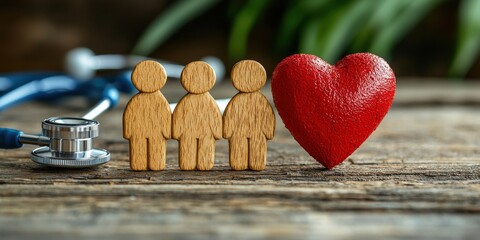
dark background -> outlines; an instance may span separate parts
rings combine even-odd
[[[0,72],[39,70],[49,70],[62,71],[63,57],[68,50],[81,46],[91,48],[96,54],[106,54],[115,53],[128,54],[151,21],[171,5],[170,1],[138,0],[116,1],[112,0],[92,1],[77,1],[49,0],[40,1],[28,0],[9,0],[0,2]],[[448,68],[452,61],[457,33],[458,1],[447,1],[434,9],[422,20],[397,44],[389,61],[398,76],[410,76],[430,78],[447,78]],[[187,63],[208,55],[218,56],[226,62],[228,70],[235,61],[229,59],[227,51],[229,35],[232,23],[232,16],[228,14],[232,3],[223,1],[199,17],[183,26],[149,56],[182,63]],[[277,1],[263,13],[250,34],[246,58],[254,59],[261,62],[270,73],[278,62],[286,56],[297,52],[296,48],[286,49],[281,54],[272,47],[276,32],[275,24],[280,21],[281,13],[289,6],[283,1]],[[478,57],[473,66],[465,77],[472,80],[480,77],[480,62]]]

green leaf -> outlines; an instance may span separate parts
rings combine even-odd
[[[300,25],[307,19],[313,15],[323,14],[324,8],[328,7],[328,5],[335,1],[331,0],[298,0],[296,1],[291,1],[284,15],[280,24],[278,37],[277,44],[277,49],[283,51],[291,45],[295,38]]]
[[[229,56],[231,60],[237,60],[243,58],[246,54],[247,45],[248,41],[248,37],[250,32],[258,18],[267,5],[269,4],[270,0],[249,0],[244,6],[237,14],[234,21],[229,39]]]
[[[404,9],[410,2],[407,0],[384,0],[382,1],[378,1],[376,5],[372,7],[371,15],[367,21],[367,23],[359,32],[353,41],[351,48],[353,52],[357,52],[366,51],[371,42],[373,37],[378,30],[388,27],[394,20]]]
[[[476,0],[464,0],[461,5],[459,11],[459,33],[456,50],[453,62],[449,71],[449,75],[452,77],[464,77],[473,64],[480,50],[480,1]]]
[[[371,14],[371,11],[377,3],[374,1],[365,0],[361,1],[355,1],[343,8],[333,15],[330,21],[325,22],[324,31],[322,31],[317,40],[317,53],[327,61],[332,63],[338,60],[347,47],[351,42],[354,36],[358,33],[359,29],[368,22],[364,20]]]
[[[320,27],[319,27],[323,19],[322,18],[318,18],[309,21],[306,23],[302,31],[302,33],[300,37],[299,48],[299,52],[302,53],[306,53],[315,54],[316,45],[316,41],[317,37]]]
[[[391,50],[409,31],[415,27],[418,22],[423,19],[426,14],[428,13],[443,1],[441,0],[409,0],[408,5],[391,23],[382,27],[377,34],[372,43],[369,51],[385,58],[390,58]]]
[[[190,21],[203,13],[220,1],[218,0],[180,0],[174,2],[170,8],[160,15],[148,26],[134,47],[132,53],[145,56],[150,54],[160,45],[180,28]]]
[[[377,2],[368,0],[366,1],[355,1],[345,2],[341,5],[329,10],[328,14],[320,15],[315,19],[310,21],[308,25],[304,28],[301,40],[300,51],[317,55],[329,62],[335,62],[345,50],[362,25],[366,24],[365,18],[368,17],[376,3]]]

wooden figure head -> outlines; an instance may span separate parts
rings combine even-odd
[[[137,64],[133,70],[131,78],[134,86],[141,92],[147,92],[145,93],[154,92],[160,90],[165,84],[167,77],[166,72],[163,66],[159,63],[155,61],[150,60],[146,60],[141,62]]]
[[[181,83],[185,90],[191,93],[198,94],[204,93],[209,91],[213,87],[215,83],[215,75],[214,71],[210,65],[204,62],[200,61],[196,61],[190,63],[185,66],[182,72],[181,77]]]
[[[267,76],[265,70],[261,64],[255,61],[251,60],[244,60],[235,64],[231,72],[231,78],[234,86],[238,91],[243,92],[254,92],[259,90],[265,85]]]

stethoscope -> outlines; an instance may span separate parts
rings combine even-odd
[[[36,135],[26,134],[19,130],[6,128],[0,128],[0,148],[7,149],[19,148],[26,144],[42,146],[31,151],[30,158],[37,163],[54,167],[73,168],[91,167],[103,164],[110,160],[110,154],[107,150],[93,147],[93,139],[99,136],[99,122],[94,119],[107,110],[116,106],[121,92],[129,94],[137,92],[130,80],[131,71],[124,71],[111,76],[96,76],[96,70],[125,69],[132,69],[138,62],[149,59],[141,56],[123,55],[96,55],[88,48],[78,48],[70,51],[66,56],[65,62],[67,75],[55,73],[19,73],[0,76],[0,111],[29,100],[53,100],[65,96],[84,95],[97,104],[81,117],[52,117],[42,121],[42,135]],[[202,60],[210,64],[216,73],[217,82],[223,78],[225,71],[223,63],[216,57],[207,57]],[[179,79],[184,66],[160,60],[156,60],[163,65],[169,77]],[[217,99],[216,101],[223,112],[230,99]],[[173,103],[169,106],[173,110],[177,104]]]

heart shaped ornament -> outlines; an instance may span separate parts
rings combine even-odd
[[[271,87],[275,105],[286,127],[297,141],[308,153],[329,170],[342,162],[358,148],[370,135],[377,127],[387,113],[393,101],[396,85],[395,75],[386,61],[375,55],[368,53],[358,53],[346,56],[333,66],[313,55],[303,54],[297,54],[286,58],[277,65],[273,73]]]

